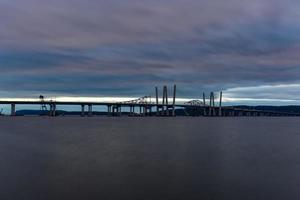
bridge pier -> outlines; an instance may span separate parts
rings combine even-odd
[[[118,105],[117,108],[118,116],[122,116],[122,108],[121,110],[122,107]]]
[[[90,118],[93,114],[92,109],[92,105],[90,105],[92,104],[88,105],[88,115]]]
[[[231,110],[233,111],[230,111],[230,116],[232,116],[232,117],[236,116],[236,114],[235,110]]]
[[[163,104],[162,108],[163,106],[163,111],[162,111],[164,116],[168,116],[169,111],[168,110],[168,91],[167,86],[164,86],[163,89]]]
[[[215,101],[215,96],[213,92],[212,93],[212,98],[213,112],[213,116],[216,116],[216,112]]]
[[[52,104],[49,104],[49,116],[52,116]]]
[[[121,110],[119,106],[120,105],[113,105],[112,108],[112,115],[115,116],[120,116],[121,114]]]
[[[139,116],[142,116],[142,107],[143,106],[139,105]]]
[[[132,106],[130,104],[129,109],[129,116],[132,116]]]
[[[111,105],[107,105],[107,116],[111,116]]]
[[[112,104],[112,116],[115,116],[115,109],[116,109],[114,104],[113,106]]]
[[[212,116],[212,91],[210,94],[209,110],[209,116]]]
[[[164,111],[166,111],[165,116],[169,116],[169,108],[170,107],[166,106],[166,110]]]
[[[173,88],[173,100],[172,111],[172,115],[174,118],[175,114],[175,110],[176,96],[176,85],[174,85]]]
[[[135,106],[134,105],[130,105],[129,108],[130,108],[129,115],[130,116],[135,116]]]
[[[203,116],[207,116],[206,105],[206,101],[205,94],[203,91]]]
[[[52,116],[56,116],[56,104],[50,104],[50,108],[49,115]]]
[[[219,99],[220,97],[219,106],[219,114],[218,112],[219,116],[222,116],[222,91],[220,92],[220,96]]]
[[[202,109],[203,111],[202,112],[202,116],[206,116],[206,107],[204,105]]]
[[[158,117],[159,113],[159,106],[158,93],[158,89],[159,88],[155,87],[156,101],[156,114]]]
[[[11,116],[15,116],[16,114],[16,106],[13,102],[13,104],[11,104]]]
[[[56,116],[56,104],[53,104],[53,116]]]
[[[84,117],[85,115],[85,105],[83,104],[81,104],[81,116]]]

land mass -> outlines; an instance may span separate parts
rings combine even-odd
[[[260,110],[274,112],[280,112],[297,114],[300,113],[300,106],[291,105],[289,106],[255,106],[240,105],[236,106],[233,106],[233,108],[239,109],[256,110]],[[186,116],[187,114],[191,116],[195,116],[200,115],[202,111],[201,108],[187,108],[186,110],[182,109],[176,109],[175,112],[177,116]],[[20,110],[16,111],[16,115],[18,116],[33,115],[48,115],[49,111],[35,110],[29,110],[23,109],[25,110]],[[81,111],[73,111],[57,110],[55,115],[81,115]],[[102,116],[107,115],[107,112],[101,111],[93,111],[93,115],[97,115]],[[125,115],[129,114],[129,112],[123,110],[122,114]],[[153,116],[156,112],[152,112]]]

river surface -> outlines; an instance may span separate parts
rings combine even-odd
[[[221,118],[197,118],[187,117],[165,118],[134,118],[122,117],[118,118],[98,117],[83,118],[77,117],[0,117],[0,200],[7,200],[87,199],[107,200],[113,199],[140,200],[187,200],[191,199],[218,200],[222,199],[235,200],[265,200],[300,199],[300,118],[261,117]]]

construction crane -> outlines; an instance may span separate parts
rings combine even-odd
[[[39,98],[41,102],[41,111],[47,111],[47,107],[45,103],[44,104],[44,99],[45,99],[43,95],[40,95]]]
[[[192,100],[184,103],[185,105],[196,106],[206,106],[205,103],[204,103],[200,100]]]
[[[151,101],[151,97],[149,94],[148,96],[144,96],[139,98],[127,101],[121,102],[117,102],[120,104],[149,104],[153,103]]]

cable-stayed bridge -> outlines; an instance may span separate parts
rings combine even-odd
[[[86,101],[59,101],[46,99],[42,96],[35,100],[0,100],[0,105],[4,105],[6,104],[10,105],[11,109],[10,115],[15,117],[17,106],[20,105],[38,105],[42,111],[47,113],[50,116],[58,116],[57,110],[57,106],[64,105],[76,105],[81,106],[80,115],[83,116],[94,116],[93,106],[101,106],[106,107],[106,116],[120,116],[124,115],[131,116],[176,116],[179,111],[182,111],[184,116],[208,116],[212,117],[239,116],[300,116],[300,114],[295,113],[279,112],[263,110],[247,109],[237,108],[230,106],[222,106],[222,93],[221,91],[217,100],[213,91],[212,91],[207,99],[204,92],[201,99],[197,99],[181,103],[176,103],[176,85],[174,85],[172,91],[172,96],[168,97],[168,90],[167,86],[163,86],[162,98],[159,97],[158,87],[155,87],[155,96],[154,98],[149,95],[143,96],[142,97],[126,101],[118,102],[114,102],[106,101],[108,102]]]

